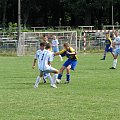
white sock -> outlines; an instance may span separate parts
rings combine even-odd
[[[38,85],[40,81],[40,77],[39,75],[36,79],[35,85]]]
[[[58,74],[54,74],[53,77],[53,81],[55,85],[56,81],[56,80],[58,76]]]
[[[51,85],[55,84],[54,83],[52,78],[49,72],[48,77],[49,81],[50,80]]]
[[[63,61],[63,59],[61,55],[59,55],[61,61]]]
[[[113,63],[113,67],[116,68],[117,63],[117,59],[114,59]]]

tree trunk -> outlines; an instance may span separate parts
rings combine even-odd
[[[4,0],[3,3],[3,17],[2,22],[3,28],[5,28],[6,20],[6,14],[7,4],[7,0]]]

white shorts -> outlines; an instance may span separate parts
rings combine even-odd
[[[40,70],[40,73],[53,73],[53,72],[58,70],[50,66],[48,69],[44,70],[45,71]]]
[[[114,54],[115,55],[120,55],[120,47],[119,49],[115,49]]]

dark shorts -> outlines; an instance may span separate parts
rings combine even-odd
[[[77,60],[73,60],[69,59],[62,65],[65,67],[69,67],[67,66],[71,65],[71,70],[74,70],[75,69],[77,64]]]
[[[113,52],[113,48],[111,48],[111,47],[106,45],[105,50],[107,52]]]

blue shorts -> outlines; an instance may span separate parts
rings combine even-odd
[[[59,50],[58,46],[53,46],[52,48],[52,52],[59,52]]]
[[[113,48],[110,47],[110,45],[106,45],[105,50],[107,52],[113,52]]]
[[[73,60],[69,59],[62,65],[65,67],[69,67],[67,66],[71,65],[71,70],[74,70],[75,69],[77,64],[77,60]]]

